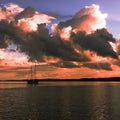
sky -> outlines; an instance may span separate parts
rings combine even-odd
[[[32,6],[34,8],[38,11],[44,13],[46,13],[50,15],[57,15],[62,17],[65,16],[72,16],[81,9],[85,6],[88,6],[92,4],[96,4],[100,5],[101,12],[108,13],[107,24],[107,26],[114,35],[115,37],[119,37],[120,32],[120,28],[118,24],[120,23],[120,15],[119,17],[120,12],[119,5],[120,5],[120,1],[118,0],[114,1],[106,0],[83,0],[85,1],[79,0],[58,0],[60,1],[52,0],[36,0],[36,2],[33,0],[26,0],[22,1],[14,0],[0,0],[0,3],[3,4],[11,3],[15,3],[19,5],[24,8],[29,7],[27,6]]]
[[[120,70],[119,56],[120,52],[120,15],[119,17],[120,11],[119,7],[120,1],[118,0],[114,1],[106,0],[58,0],[60,1],[52,0],[26,0],[22,1],[14,0],[0,0],[0,64],[0,79],[28,79],[30,76],[30,67],[37,63],[37,68],[36,77],[44,79],[49,78],[65,78],[67,79],[89,77],[110,77],[119,76],[120,74],[119,70]]]

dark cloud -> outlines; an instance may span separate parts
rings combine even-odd
[[[44,61],[44,56],[49,56],[56,57],[63,61],[70,61],[68,62],[62,62],[63,66],[70,67],[76,67],[71,61],[88,61],[90,60],[84,52],[84,50],[88,50],[92,51],[96,53],[100,56],[106,57],[108,56],[116,59],[118,58],[117,54],[113,49],[109,42],[115,42],[115,40],[111,34],[105,29],[100,29],[90,34],[86,34],[85,31],[78,31],[74,33],[70,33],[71,36],[70,36],[69,40],[65,40],[61,38],[60,33],[54,34],[52,36],[49,34],[49,30],[46,28],[46,24],[39,24],[37,30],[33,32],[34,31],[26,31],[26,32],[21,28],[17,26],[16,22],[12,21],[13,22],[8,22],[4,20],[3,20],[1,21],[0,22],[0,48],[6,48],[12,43],[16,44],[17,45],[17,49],[21,52],[23,52],[28,56],[30,61],[34,61],[36,60],[40,62],[40,61]],[[80,15],[76,14],[73,18],[65,22],[63,22],[59,23],[58,28],[61,29],[65,27],[71,26],[73,30],[80,27],[85,25],[84,21],[93,20],[94,22],[95,18],[94,17],[88,14],[83,15],[83,11],[81,15],[81,12]],[[23,11],[15,16],[16,21],[17,20],[23,18],[28,18],[34,16],[35,12],[34,8],[28,7]],[[78,50],[79,52],[75,51]]]
[[[38,27],[38,31],[33,33],[28,33],[27,35],[28,39],[24,44],[20,46],[20,50],[23,52],[25,52],[29,57],[30,55],[30,60],[38,60],[38,61],[42,60],[42,56],[44,55],[46,56],[50,56],[57,57],[66,61],[80,61],[85,60],[85,61],[89,59],[84,55],[81,55],[75,52],[73,47],[72,47],[71,43],[63,40],[58,35],[50,37],[49,32],[45,25],[46,24],[40,24]]]
[[[12,23],[8,23],[7,21],[3,20],[4,21],[0,21],[0,34],[1,40],[0,38],[1,45],[3,43],[4,44],[7,42],[5,41],[9,41],[6,43],[14,42],[12,43],[18,44],[22,44],[23,40],[25,40],[25,35],[26,33],[16,26],[15,27],[14,23],[10,22]],[[5,47],[8,46],[7,44]]]
[[[96,30],[94,33],[86,35],[85,32],[79,32],[76,34],[73,33],[72,38],[73,39],[75,43],[79,44],[83,49],[93,51],[97,53],[99,55],[104,57],[109,56],[116,59],[118,58],[117,54],[113,49],[109,42],[111,42],[115,43],[116,40],[113,37],[111,33],[110,35],[109,31],[108,33],[106,29],[99,29],[101,30]]]
[[[7,36],[3,36],[5,35],[1,33],[0,36],[0,48],[7,48],[9,43],[8,44]]]
[[[46,24],[42,24],[38,25],[38,31],[34,32],[29,32],[27,33],[22,30],[16,26],[12,23],[9,24],[9,23],[5,21],[1,21],[0,24],[0,32],[2,35],[4,39],[0,39],[1,45],[2,47],[6,48],[8,45],[8,43],[12,42],[16,44],[18,47],[19,51],[26,53],[29,57],[29,60],[32,61],[36,60],[39,61],[44,61],[43,56],[50,56],[57,57],[65,61],[88,61],[89,59],[86,55],[82,53],[83,52],[78,53],[74,50],[77,48],[75,47],[79,45],[80,47],[79,51],[88,50],[96,52],[99,55],[104,57],[109,56],[113,58],[117,58],[117,55],[113,50],[109,42],[115,42],[115,40],[109,32],[108,32],[104,29],[98,30],[95,32],[91,34],[87,35],[84,32],[72,33],[69,41],[66,41],[60,38],[59,34],[51,36],[50,37],[49,31],[46,27]],[[6,35],[8,38],[8,42],[6,43],[5,39]]]
[[[52,51],[51,51],[51,47],[49,45],[49,50],[54,54],[54,56],[59,57],[66,61],[87,61],[88,59],[85,55],[81,54],[75,52],[74,47],[71,45],[73,44],[68,41],[66,41],[62,40],[59,36],[55,36],[51,39],[54,41],[54,45]]]
[[[15,16],[15,18],[16,20],[24,18],[28,18],[33,17],[35,13],[35,9],[31,7],[28,7],[26,8],[21,12]]]
[[[111,72],[112,69],[110,64],[108,63],[83,63],[83,66],[86,67],[93,69],[100,70],[110,70]]]

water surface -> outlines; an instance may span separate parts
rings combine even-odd
[[[23,82],[18,83],[6,83],[2,82],[4,83],[0,83],[0,120],[16,120],[14,119],[21,120],[120,120],[120,102],[119,104],[120,98],[120,93],[119,95],[120,87],[120,83],[116,83],[108,82],[110,83],[100,82],[40,82],[38,86],[30,86]]]

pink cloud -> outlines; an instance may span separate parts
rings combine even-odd
[[[0,49],[0,65],[5,66],[29,66],[33,63],[28,62],[27,56],[21,53],[17,52],[9,52],[4,49]]]
[[[65,38],[69,38],[71,32],[73,32],[77,33],[79,31],[84,31],[88,34],[90,34],[92,32],[96,31],[98,29],[107,28],[106,25],[106,21],[107,15],[106,13],[102,13],[100,10],[100,6],[98,5],[93,4],[90,6],[85,6],[85,8],[84,8],[75,14],[72,19],[71,19],[67,21],[62,23],[61,21],[61,23],[57,25],[53,25],[52,28],[53,32],[55,33],[59,33],[61,37],[62,38],[67,39]],[[70,31],[66,33],[66,31],[71,27]]]

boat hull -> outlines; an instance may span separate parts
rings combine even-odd
[[[38,84],[38,80],[29,80],[28,79],[27,84],[30,84],[33,85],[31,84],[36,85]]]

